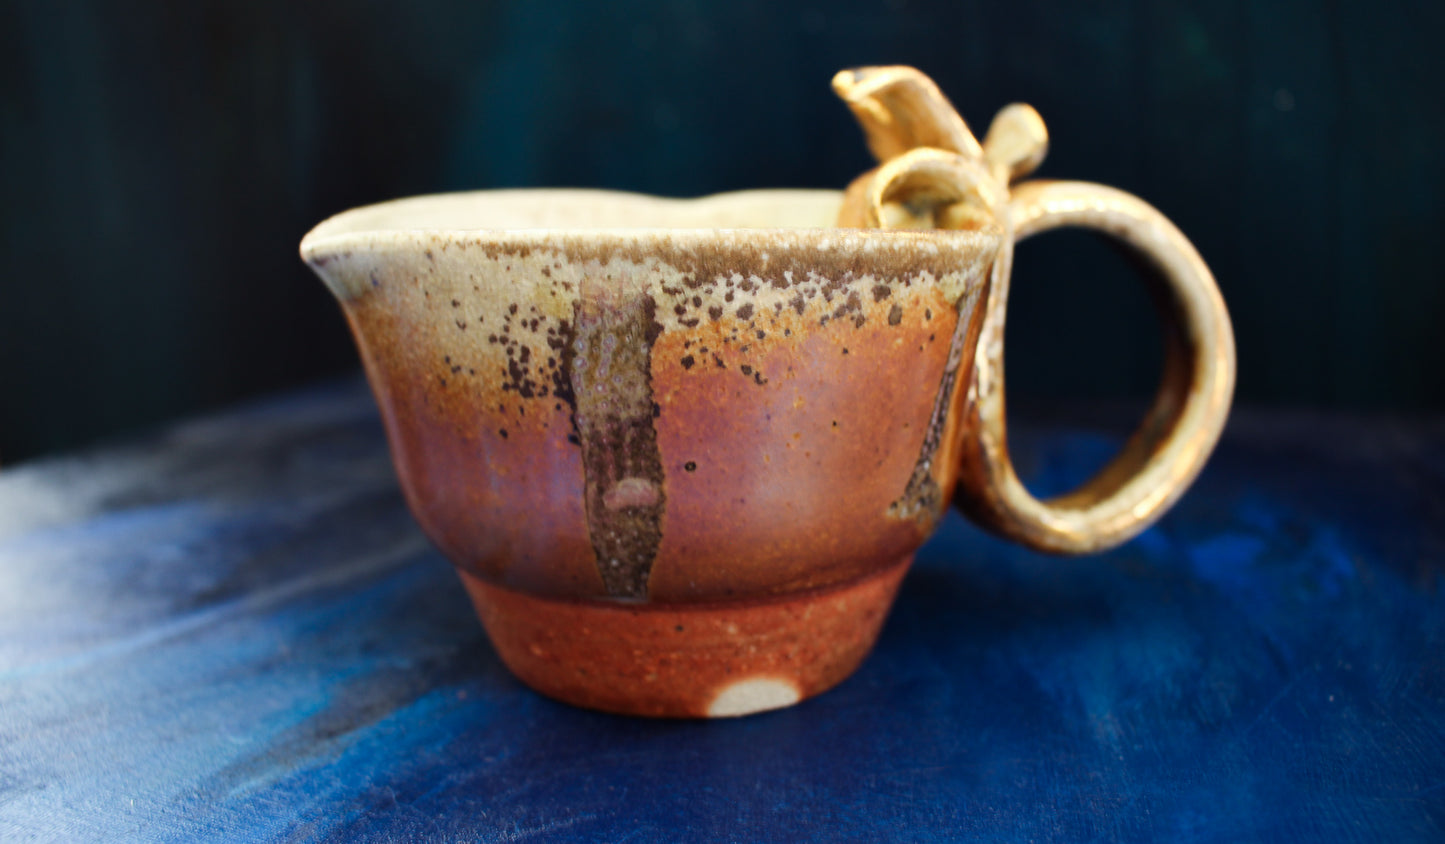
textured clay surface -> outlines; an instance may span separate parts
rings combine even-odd
[[[872,648],[912,556],[842,587],[809,591],[764,601],[647,605],[542,599],[497,587],[464,573],[462,577],[496,650],[511,671],[536,690],[568,703],[613,712],[658,717],[727,717],[787,706],[832,688],[852,672]]]

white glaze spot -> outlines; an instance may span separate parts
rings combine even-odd
[[[790,706],[800,701],[801,695],[796,685],[786,679],[767,677],[756,677],[735,682],[724,688],[713,700],[708,709],[708,717],[735,717]]]

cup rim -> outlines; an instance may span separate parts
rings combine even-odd
[[[999,226],[980,230],[891,230],[839,227],[833,223],[843,198],[842,191],[818,189],[758,189],[679,198],[632,192],[592,189],[525,188],[425,194],[352,208],[324,220],[307,233],[300,243],[300,256],[310,264],[319,255],[343,249],[413,246],[418,238],[523,243],[530,241],[554,241],[559,237],[578,241],[611,242],[662,240],[689,242],[748,239],[787,234],[784,242],[824,249],[834,246],[915,240],[922,243],[981,241],[997,244],[1004,234]],[[609,203],[655,214],[679,213],[684,220],[690,211],[695,219],[714,211],[719,219],[734,219],[752,204],[756,208],[788,201],[817,224],[804,225],[478,225],[364,225],[367,219],[383,218],[390,213],[422,210],[437,205],[461,207],[462,203],[481,201],[549,204],[554,207],[583,203]]]

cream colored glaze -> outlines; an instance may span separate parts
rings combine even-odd
[[[451,193],[405,198],[349,210],[321,222],[302,240],[301,255],[308,263],[313,255],[338,248],[335,239],[349,236],[409,232],[552,231],[571,233],[648,229],[747,229],[832,228],[843,198],[840,191],[790,189],[741,191],[687,199],[670,198],[615,191],[575,189],[520,189]]]

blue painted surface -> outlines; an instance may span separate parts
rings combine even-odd
[[[585,712],[537,697],[509,676],[487,643],[447,563],[423,541],[399,498],[370,397],[349,381],[196,422],[136,444],[0,471],[0,839],[670,840],[1442,840],[1445,821],[1445,423],[1241,413],[1197,487],[1162,524],[1118,552],[1079,561],[1045,558],[999,543],[953,518],[922,552],[871,659],[839,689],[792,709],[725,723],[650,722]],[[1109,455],[1117,440],[1083,427],[1039,426],[1015,435],[1021,471],[1037,489],[1061,488]]]

